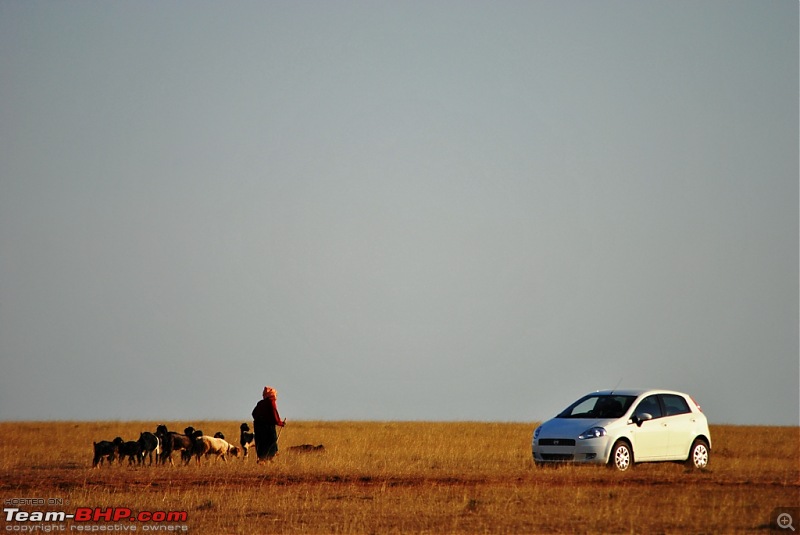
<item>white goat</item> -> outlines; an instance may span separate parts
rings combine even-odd
[[[203,454],[207,457],[214,455],[218,458],[222,458],[223,461],[226,461],[226,455],[238,457],[240,448],[229,443],[223,439],[204,435],[195,439],[194,452],[198,465],[200,462],[200,458]]]

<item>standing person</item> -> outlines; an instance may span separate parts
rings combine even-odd
[[[262,393],[263,400],[259,401],[252,412],[254,423],[254,431],[257,455],[259,463],[272,459],[277,454],[278,448],[277,444],[278,436],[276,430],[276,426],[285,426],[285,420],[281,420],[276,406],[277,394],[276,390],[266,385]]]

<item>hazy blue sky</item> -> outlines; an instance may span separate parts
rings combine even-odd
[[[616,386],[669,388],[692,393],[713,423],[798,425],[800,380],[798,340],[798,1],[265,2],[0,1],[0,419],[247,420],[266,383],[279,389],[279,410],[289,419],[537,420],[550,416],[587,391]]]

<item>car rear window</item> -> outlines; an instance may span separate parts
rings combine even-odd
[[[687,402],[682,396],[671,394],[663,394],[661,397],[666,412],[666,416],[676,415],[690,413],[691,411]]]

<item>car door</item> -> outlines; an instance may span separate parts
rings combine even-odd
[[[694,438],[695,418],[686,399],[682,396],[674,394],[660,394],[661,400],[664,410],[663,420],[666,426],[667,434],[667,458],[671,460],[682,460],[687,458],[689,449]]]
[[[663,413],[658,395],[654,394],[643,399],[634,410],[633,415],[638,416],[649,414],[652,418],[643,422],[639,425],[633,424],[633,438],[634,458],[636,462],[656,460],[662,460],[666,455],[668,438],[662,417]]]

